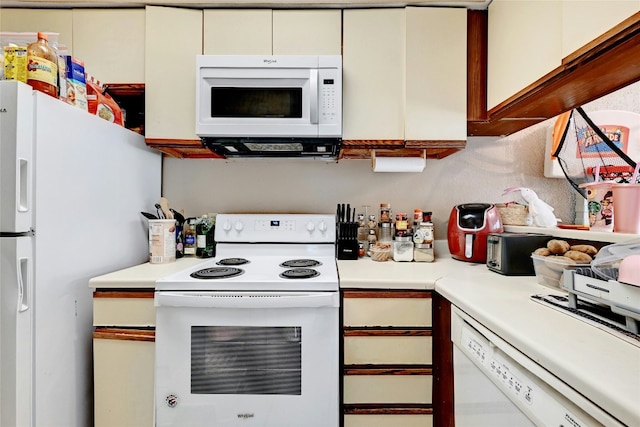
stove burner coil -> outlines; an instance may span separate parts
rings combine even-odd
[[[244,270],[238,268],[228,267],[215,267],[199,270],[190,274],[190,276],[197,279],[221,279],[234,277],[243,274]]]
[[[319,261],[311,259],[291,259],[293,260],[288,260],[280,264],[281,267],[291,268],[312,267],[323,265]]]
[[[228,266],[232,266],[241,265],[249,263],[249,260],[248,260],[244,258],[224,258],[226,259],[222,259],[215,263],[218,265]]]
[[[283,278],[290,279],[306,279],[315,277],[321,274],[316,270],[308,268],[292,268],[294,269],[289,269],[282,272],[279,276]]]

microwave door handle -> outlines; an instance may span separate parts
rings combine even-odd
[[[315,124],[319,123],[318,122],[318,70],[313,68],[310,72],[310,123]]]

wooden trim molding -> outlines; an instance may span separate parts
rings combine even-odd
[[[362,336],[432,336],[432,327],[413,327],[409,328],[405,327],[343,327],[343,334],[345,337]]]
[[[343,369],[343,375],[432,375],[433,369],[431,365],[377,365],[345,365]]]
[[[396,290],[381,290],[361,289],[363,290],[355,289],[343,289],[342,294],[344,298],[431,298],[432,292],[431,290],[406,290],[402,289]]]
[[[154,299],[154,291],[149,291],[117,290],[113,290],[105,291],[99,290],[101,291],[93,291],[93,298],[149,298]]]
[[[454,388],[453,355],[453,345],[451,339],[451,303],[439,294],[434,291],[433,302],[433,320],[434,336],[432,344],[433,346],[433,390],[434,426],[443,427],[455,427],[454,410]]]
[[[488,10],[467,10],[467,50],[468,54],[467,61],[467,117],[469,121],[483,121],[487,119],[487,73],[488,29]]]
[[[399,415],[432,415],[434,411],[432,404],[343,404],[343,411],[344,415],[382,415],[386,414]],[[434,423],[434,426],[439,425]]]
[[[93,334],[93,339],[125,340],[123,341],[134,341],[155,342],[155,330],[137,329],[113,328],[96,328]]]

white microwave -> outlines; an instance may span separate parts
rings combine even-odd
[[[196,104],[196,132],[206,146],[218,153],[228,157],[258,156],[265,157],[317,156],[336,157],[342,134],[342,60],[340,55],[312,56],[287,55],[277,56],[239,55],[198,55],[197,59]]]

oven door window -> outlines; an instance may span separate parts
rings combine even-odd
[[[219,326],[191,326],[191,394],[295,395],[301,395],[302,369],[302,343],[301,338],[302,328],[298,326],[275,327]]]
[[[303,92],[301,87],[211,87],[211,117],[218,118],[303,118],[302,103]]]

